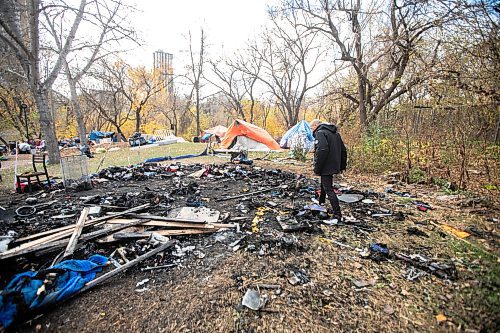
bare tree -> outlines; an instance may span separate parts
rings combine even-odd
[[[200,30],[200,42],[198,51],[196,52],[193,46],[192,35],[190,30],[188,36],[188,46],[189,50],[190,63],[187,68],[189,73],[185,76],[192,86],[191,99],[194,95],[195,112],[196,120],[196,135],[199,135],[201,132],[200,124],[201,106],[202,97],[201,96],[201,90],[202,86],[201,81],[206,60],[205,58],[206,46],[206,37],[203,27]]]
[[[82,87],[82,92],[84,97],[90,108],[84,111],[89,114],[97,112],[98,114],[113,126],[116,131],[124,138],[126,137],[122,130],[123,125],[132,118],[133,110],[129,101],[125,96],[124,87],[127,84],[128,76],[127,72],[128,68],[124,63],[118,60],[111,64],[109,59],[99,61],[99,67],[93,70],[91,74],[94,79],[94,85],[87,87]]]
[[[334,73],[332,72],[312,82],[311,77],[314,71],[318,69],[326,51],[320,47],[316,32],[312,32],[299,26],[298,17],[294,14],[287,16],[271,13],[273,28],[265,30],[258,41],[251,44],[248,49],[249,57],[255,59],[253,63],[258,62],[259,73],[255,74],[255,68],[250,68],[251,63],[243,64],[243,70],[248,74],[253,75],[266,86],[270,93],[277,99],[279,109],[288,128],[297,123],[302,104],[308,92],[318,86]]]
[[[58,163],[60,157],[53,118],[48,99],[48,95],[64,64],[64,60],[71,48],[84,13],[88,1],[82,0],[77,8],[71,8],[63,2],[44,2],[40,0],[27,1],[26,7],[15,0],[5,0],[0,3],[0,39],[4,45],[12,50],[22,69],[22,74],[28,83],[38,110],[42,134],[46,141],[50,163]],[[68,19],[68,25],[67,34],[61,42],[62,48],[58,54],[54,55],[51,68],[42,68],[41,57],[41,34],[40,23],[41,13],[47,13],[48,17],[63,15]]]
[[[231,60],[227,59],[216,61],[209,60],[210,67],[216,78],[211,80],[207,78],[205,79],[216,87],[225,98],[227,102],[229,111],[233,110],[236,112],[236,116],[242,118],[243,120],[247,120],[243,108],[242,102],[246,92],[244,82],[243,74],[237,67],[232,64]]]
[[[86,131],[84,119],[77,91],[77,86],[80,81],[87,73],[91,67],[95,62],[108,56],[119,52],[119,44],[125,40],[134,40],[135,34],[131,28],[128,28],[123,13],[126,10],[130,12],[131,8],[123,4],[121,0],[110,1],[97,0],[90,2],[85,11],[82,24],[86,24],[91,29],[97,29],[94,39],[88,35],[74,41],[73,46],[64,61],[64,68],[70,92],[70,98],[77,124],[78,133],[82,141],[86,138]],[[64,30],[63,27],[65,23],[64,17],[49,17],[46,11],[43,11],[46,19],[47,28],[54,40],[57,52],[61,52],[64,49],[61,41],[61,34]]]
[[[320,32],[329,38],[338,50],[340,61],[348,64],[353,69],[357,84],[354,89],[339,87],[338,91],[341,95],[356,104],[359,111],[360,124],[366,129],[384,107],[402,95],[408,92],[410,88],[424,80],[423,72],[409,75],[407,71],[412,60],[418,58],[416,52],[424,34],[433,28],[452,18],[449,14],[455,9],[441,4],[437,1],[433,3],[425,1],[362,1],[360,0],[347,1],[333,0],[291,0],[286,2],[285,9],[304,16],[304,25],[309,31]],[[428,68],[432,68],[434,61],[430,59]],[[433,48],[433,55],[436,55],[437,48]]]

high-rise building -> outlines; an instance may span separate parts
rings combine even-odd
[[[154,62],[154,67],[155,71],[159,71],[164,85],[167,89],[169,93],[173,93],[173,69],[172,64],[173,56],[171,53],[167,53],[161,50],[153,52]]]

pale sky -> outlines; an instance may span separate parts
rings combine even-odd
[[[223,53],[230,54],[239,47],[243,47],[248,39],[253,38],[258,32],[260,27],[265,24],[267,17],[267,6],[277,3],[277,0],[179,0],[175,1],[167,0],[125,0],[130,4],[134,4],[139,11],[130,17],[131,23],[137,30],[139,35],[143,42],[143,46],[132,51],[125,57],[127,61],[135,65],[143,64],[151,68],[153,60],[152,53],[159,49],[173,54],[173,61],[174,71],[179,72],[185,64],[187,54],[182,51],[187,49],[186,35],[190,29],[193,35],[194,45],[198,46],[200,27],[204,27],[207,37],[209,55],[216,58]]]

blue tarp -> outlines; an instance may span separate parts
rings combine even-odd
[[[92,130],[89,134],[89,140],[95,141],[96,140],[106,138],[111,138],[115,139],[114,136],[115,133],[113,132],[107,132]]]
[[[280,142],[280,148],[290,148],[292,149],[296,147],[305,148],[303,149],[309,150],[314,148],[314,138],[312,130],[307,121],[302,120],[287,131],[282,138]]]
[[[88,282],[94,279],[97,272],[101,271],[102,267],[107,263],[108,258],[100,255],[93,255],[87,260],[68,260],[60,263],[40,272],[30,271],[18,274],[13,278],[5,288],[0,295],[0,323],[3,327],[7,327],[11,325],[19,311],[32,310],[58,302],[68,298],[80,290]],[[51,271],[57,272],[57,276],[51,285],[46,284],[46,291],[37,296],[38,289],[43,285],[46,274]]]
[[[189,154],[172,157],[171,156],[167,156],[152,158],[146,159],[144,163],[154,163],[161,162],[169,160],[177,160],[181,159],[197,157],[207,155],[207,149],[208,151],[207,147],[204,151],[198,154]]]

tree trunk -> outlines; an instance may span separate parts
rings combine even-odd
[[[359,114],[360,124],[362,128],[363,132],[365,132],[368,128],[367,112],[366,103],[366,93],[365,88],[366,90],[363,80],[362,76],[358,76],[358,90],[359,110]]]
[[[136,124],[135,128],[136,127],[135,131],[138,132],[140,132],[141,118],[141,113],[140,109],[136,109],[135,113],[136,119]]]
[[[84,119],[81,108],[76,89],[76,82],[73,80],[68,78],[68,82],[70,89],[70,94],[71,102],[75,116],[77,124],[78,133],[80,140],[81,144],[86,143],[86,129]]]
[[[36,105],[39,113],[40,124],[42,136],[45,141],[46,147],[48,152],[49,164],[55,164],[59,163],[60,159],[60,155],[56,133],[53,118],[49,107],[48,100],[48,94],[46,90],[36,89],[35,100]]]
[[[196,96],[196,135],[194,136],[199,136],[201,132],[200,123],[200,100],[198,91],[197,89]]]
[[[176,112],[173,113],[174,119],[174,134],[177,138],[178,132],[178,123],[177,116]]]

